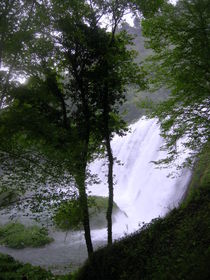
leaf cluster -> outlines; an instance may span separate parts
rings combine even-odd
[[[183,146],[194,151],[188,158],[189,162],[193,163],[193,158],[201,149],[203,145],[208,139],[210,130],[209,121],[210,114],[209,109],[210,76],[209,53],[210,46],[209,43],[210,38],[209,25],[210,11],[208,1],[204,0],[200,1],[195,0],[191,1],[185,0],[179,0],[175,6],[167,3],[163,5],[156,15],[152,18],[144,20],[142,24],[144,35],[147,39],[146,43],[148,47],[154,50],[154,54],[148,59],[147,64],[151,84],[156,88],[164,86],[171,90],[171,94],[170,98],[159,106],[153,115],[159,117],[162,129],[162,134],[166,140],[166,149],[169,149],[169,156],[166,160],[166,163],[176,158],[178,140],[182,139]]]

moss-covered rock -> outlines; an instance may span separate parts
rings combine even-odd
[[[90,217],[90,223],[91,229],[99,229],[107,227],[107,222],[106,215],[108,204],[108,197],[95,196],[91,196],[89,199],[90,203],[90,207],[89,211]],[[117,219],[116,214],[122,212],[116,203],[114,201],[113,206],[113,213],[112,222],[114,223],[116,220]]]
[[[57,227],[64,230],[75,229],[82,229],[82,214],[81,209],[79,205],[79,199],[74,199],[76,200],[72,200],[61,203],[59,207],[56,211],[53,219]],[[96,229],[105,228],[107,225],[106,214],[108,203],[108,199],[107,197],[95,196],[90,196],[88,199],[90,219],[90,225],[92,229]],[[120,210],[116,203],[114,201],[113,208],[113,223],[115,220],[115,216]]]

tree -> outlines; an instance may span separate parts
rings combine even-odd
[[[86,189],[87,169],[87,164],[90,159],[91,149],[94,145],[92,124],[94,121],[93,115],[94,109],[94,101],[91,95],[93,86],[92,86],[90,77],[94,63],[97,61],[97,47],[99,51],[99,45],[94,46],[100,34],[98,28],[88,26],[86,21],[90,22],[92,14],[84,1],[73,1],[63,8],[57,1],[52,1],[49,6],[51,10],[50,17],[52,23],[44,29],[44,33],[50,31],[46,35],[38,29],[36,32],[35,44],[42,39],[41,49],[36,50],[30,43],[27,47],[28,55],[26,60],[35,57],[35,65],[26,64],[27,73],[34,76],[27,85],[19,87],[14,90],[7,93],[7,100],[11,100],[7,109],[5,109],[2,115],[2,124],[4,128],[4,119],[11,120],[9,128],[11,130],[11,135],[18,145],[20,140],[24,142],[23,148],[27,149],[27,143],[30,147],[29,152],[33,151],[33,158],[38,150],[44,158],[55,160],[54,162],[60,162],[61,166],[64,166],[64,170],[73,176],[78,187],[79,195],[83,216],[83,222],[88,252],[90,255],[93,250],[90,233],[88,209]],[[43,51],[43,43],[47,42],[48,38],[52,39],[54,46],[54,61],[50,60],[50,55]],[[59,76],[53,68],[59,68],[59,72],[67,71],[65,82],[61,82],[63,74]],[[9,157],[5,158],[5,163],[10,162],[11,152]],[[53,38],[52,34],[52,30],[57,33]],[[71,110],[72,105],[75,108]]]
[[[135,7],[134,1],[67,1],[62,4],[56,0],[51,1],[32,1],[33,21],[29,29],[31,36],[31,40],[24,41],[20,39],[21,47],[18,53],[19,58],[14,65],[8,61],[7,65],[13,65],[10,72],[21,71],[30,77],[28,84],[3,92],[2,96],[8,108],[3,109],[1,115],[5,132],[5,120],[10,120],[10,135],[21,151],[14,156],[21,158],[21,153],[27,151],[28,160],[37,156],[37,162],[41,159],[44,163],[50,161],[61,165],[63,174],[68,173],[74,178],[78,189],[80,204],[82,211],[86,242],[89,256],[93,250],[90,232],[87,197],[86,187],[88,174],[87,164],[92,160],[101,147],[101,142],[105,141],[110,164],[108,178],[110,193],[109,205],[107,214],[108,222],[108,239],[110,244],[112,240],[111,228],[112,224],[111,219],[113,200],[113,157],[110,144],[111,137],[114,131],[119,132],[124,125],[117,115],[118,111],[118,105],[123,102],[127,84],[132,82],[140,85],[144,85],[143,77],[137,64],[132,64],[133,52],[126,49],[126,45],[131,40],[124,33],[116,35],[117,27],[128,8]],[[100,19],[105,13],[112,14],[111,22],[112,30],[111,33],[100,27]],[[7,163],[11,160],[7,157]],[[9,146],[7,153],[11,150]],[[29,157],[31,151],[33,155]]]
[[[108,244],[112,244],[112,219],[113,197],[113,167],[115,159],[114,159],[111,146],[111,141],[114,132],[123,135],[126,129],[126,126],[119,114],[120,105],[123,103],[126,98],[127,86],[133,83],[140,88],[145,88],[145,84],[144,73],[141,68],[133,62],[135,56],[135,52],[127,50],[127,46],[131,43],[131,37],[124,32],[122,32],[114,35],[114,39],[112,38],[113,34],[110,34],[110,41],[108,42],[106,55],[102,59],[98,69],[97,76],[100,82],[97,89],[99,98],[99,107],[102,111],[101,116],[102,135],[106,149],[108,161],[108,174],[109,202],[107,211],[108,231]]]
[[[25,67],[28,54],[28,47],[33,44],[36,34],[42,30],[46,24],[46,15],[47,7],[35,0],[26,1],[10,0],[1,1],[0,8],[0,77],[1,81],[0,90],[0,108],[5,105],[8,101],[6,101],[7,93],[10,89],[11,85],[11,81],[15,78],[27,75]],[[32,64],[33,59],[29,62]]]
[[[210,32],[209,28],[210,20],[210,9],[208,0],[179,0],[175,6],[166,2],[153,18],[144,20],[142,24],[144,34],[147,38],[147,47],[154,49],[154,54],[148,63],[148,67],[151,72],[150,77],[151,83],[157,87],[165,86],[171,90],[171,95],[170,99],[162,103],[153,115],[158,117],[161,123],[162,133],[166,140],[166,148],[168,151],[168,157],[161,162],[167,164],[174,161],[178,157],[177,144],[179,139],[181,139],[182,145],[187,148],[192,150],[184,164],[192,164],[195,156],[200,152],[203,145],[208,139],[210,127],[209,125],[210,83],[210,64],[209,60],[210,50]]]
[[[11,101],[8,108],[5,109],[2,115],[3,119],[11,120],[9,128],[12,136],[18,142],[24,140],[24,148],[28,149],[26,143],[33,146],[48,159],[55,159],[55,163],[65,159],[64,169],[73,176],[78,187],[80,204],[82,211],[86,242],[89,256],[93,251],[90,232],[86,186],[87,174],[87,164],[90,160],[92,151],[96,142],[93,138],[95,109],[93,91],[94,87],[91,78],[94,67],[100,54],[101,40],[107,36],[105,32],[95,26],[88,26],[85,20],[90,21],[92,16],[88,8],[83,1],[76,1],[71,3],[68,7],[71,15],[58,13],[53,18],[53,13],[57,7],[52,5],[52,14],[53,26],[57,33],[54,37],[55,44],[59,44],[59,50],[57,49],[59,60],[55,60],[61,72],[67,71],[64,82],[61,74],[59,83],[59,75],[50,68],[48,56],[44,55],[38,50],[36,57],[40,57],[42,68],[38,68],[38,72],[33,73],[33,77],[27,85],[19,87],[12,91],[8,92],[7,99]],[[75,109],[71,110],[72,104]],[[30,55],[33,55],[33,48]],[[96,43],[98,39],[99,44]]]
[[[63,155],[65,149],[55,149],[60,147],[65,139],[65,144],[67,147],[70,142],[66,140],[68,136],[60,123],[62,123],[62,111],[59,107],[59,100],[48,89],[46,83],[40,80],[36,81],[33,77],[27,84],[15,88],[11,91],[9,96],[13,101],[5,108],[1,110],[0,117],[0,135],[1,141],[0,146],[1,168],[2,173],[0,184],[0,193],[8,192],[13,192],[16,196],[15,203],[19,206],[23,207],[28,206],[32,210],[43,210],[45,206],[49,207],[58,200],[75,197],[77,193],[73,186],[73,179],[72,175],[66,172],[70,159],[67,155]],[[67,185],[70,192],[62,191],[62,187],[67,189]]]
[[[106,155],[108,159],[108,183],[109,195],[107,215],[108,244],[112,244],[112,215],[114,191],[113,174],[114,159],[111,145],[111,141],[114,131],[122,135],[125,130],[125,124],[119,114],[119,109],[126,98],[127,86],[132,83],[139,86],[141,89],[145,88],[145,84],[144,73],[141,67],[134,62],[135,52],[127,50],[127,46],[132,44],[132,38],[125,32],[119,31],[119,27],[123,19],[124,15],[131,12],[135,13],[138,11],[136,1],[91,1],[102,10],[102,15],[105,14],[110,16],[110,27],[109,38],[105,45],[103,56],[100,58],[96,73],[98,82],[96,80],[95,90],[98,96],[98,105],[101,110],[101,120],[102,134],[106,151]]]

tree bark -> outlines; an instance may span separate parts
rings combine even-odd
[[[89,215],[88,206],[88,199],[86,191],[86,171],[88,159],[88,154],[90,135],[90,115],[87,97],[87,90],[84,90],[83,82],[82,80],[78,78],[78,84],[80,88],[81,94],[82,105],[82,109],[84,116],[84,121],[82,127],[83,132],[81,136],[83,140],[83,142],[79,166],[78,173],[79,174],[78,181],[80,201],[80,205],[82,210],[83,222],[83,224],[85,235],[86,244],[88,253],[88,257],[90,257],[93,252],[93,248],[92,243],[90,229]]]
[[[86,175],[86,168],[87,162],[84,162],[83,165],[79,171],[78,170],[79,173],[77,177],[77,183],[79,192],[79,196],[80,206],[82,210],[82,212],[84,232],[85,239],[88,253],[88,258],[93,252],[93,248],[90,231],[89,215],[88,206],[88,200],[87,196],[85,183]]]
[[[109,125],[109,98],[109,94],[108,85],[105,86],[105,87],[103,99],[103,112],[104,132],[104,137],[108,160],[108,185],[109,193],[108,206],[106,215],[107,221],[107,235],[108,245],[112,245],[112,217],[113,203],[114,197],[113,188],[114,190],[113,183],[113,168],[114,162],[112,150],[111,145]]]
[[[108,134],[107,136],[108,136],[106,140],[106,146],[108,157],[109,164],[108,165],[108,181],[109,195],[107,213],[107,223],[108,241],[108,245],[111,245],[112,243],[112,220],[113,202],[114,198],[113,187],[113,167],[114,163],[112,151],[110,142],[110,138]]]

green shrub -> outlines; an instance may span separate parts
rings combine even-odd
[[[21,280],[25,279],[30,280],[73,280],[74,276],[70,274],[66,275],[53,275],[51,272],[44,269],[38,266],[33,266],[30,264],[22,264],[21,262],[14,260],[11,256],[2,254],[0,252],[0,280]]]
[[[20,280],[24,279],[39,280],[46,280],[55,279],[51,272],[45,270],[39,267],[36,267],[29,264],[21,264],[20,262],[16,261],[11,257],[7,255],[0,254],[0,279],[3,280]]]
[[[48,232],[45,228],[41,228],[37,226],[26,227],[23,225],[19,223],[9,223],[5,225],[0,227],[0,244],[13,248],[35,247],[39,247],[49,243],[53,241],[53,239],[52,238],[48,236]]]

